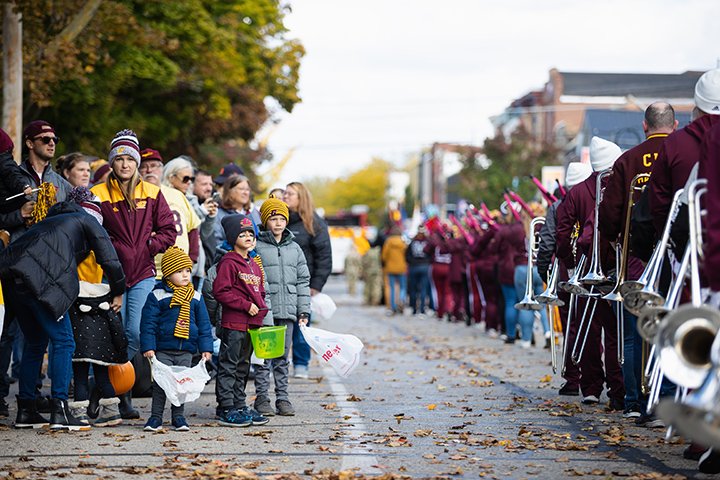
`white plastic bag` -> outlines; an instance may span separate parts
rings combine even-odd
[[[335,333],[314,327],[300,326],[300,330],[309,346],[318,354],[321,364],[329,364],[341,377],[348,377],[360,362],[362,349],[364,345],[359,338],[353,335]]]
[[[329,320],[338,308],[332,298],[326,294],[319,293],[311,297],[311,310],[313,315],[318,317],[323,320]]]
[[[151,359],[151,370],[153,379],[164,391],[168,400],[175,406],[180,406],[185,403],[194,401],[199,398],[207,382],[210,378],[205,365],[205,360],[203,359],[195,366],[191,368],[180,366],[169,366],[164,364],[155,357]]]

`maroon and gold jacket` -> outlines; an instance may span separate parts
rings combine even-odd
[[[600,206],[600,213],[599,230],[604,237],[611,240],[617,239],[619,235],[621,242],[624,232],[629,190],[632,180],[637,174],[652,173],[653,165],[668,134],[652,134],[642,143],[624,153],[617,159],[612,168],[612,173],[608,178],[607,183]],[[643,268],[638,259],[630,256],[628,267],[628,279],[635,280],[642,274]],[[639,198],[639,192],[633,197],[636,202]],[[643,186],[644,182],[637,185]]]
[[[135,210],[130,209],[116,180],[110,179],[110,187],[107,182],[95,186],[90,190],[101,200],[101,211],[103,218],[103,225],[109,235],[123,267],[126,277],[126,284],[128,288],[147,278],[154,278],[156,274],[154,258],[156,254],[163,252],[174,243],[177,235],[173,215],[159,187],[141,180],[135,190]]]
[[[707,190],[703,204],[708,206],[707,211],[705,241],[705,261],[703,270],[712,290],[716,292],[720,291],[720,208],[717,207],[720,203],[720,122],[716,122],[712,128],[706,135],[703,141],[700,159],[699,176],[708,179]]]
[[[222,306],[221,327],[235,330],[246,331],[251,327],[259,327],[263,325],[263,320],[269,312],[270,318],[272,318],[271,308],[266,293],[265,279],[259,265],[250,257],[245,258],[233,250],[224,255],[217,265],[217,276],[213,284],[213,296]],[[260,310],[254,317],[248,313],[251,304],[255,304]]]
[[[716,123],[720,122],[720,115],[704,115],[685,127],[669,135],[663,144],[653,168],[653,173],[649,183],[650,193],[649,199],[651,212],[657,233],[662,232],[667,219],[672,198],[677,190],[684,187],[692,169],[699,160],[701,151],[701,143],[705,135]]]

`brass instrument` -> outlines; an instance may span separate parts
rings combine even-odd
[[[596,195],[595,199],[593,241],[590,264],[589,269],[586,275],[580,279],[580,283],[584,285],[597,286],[608,284],[609,282],[608,278],[603,274],[601,262],[601,257],[599,249],[600,239],[599,226],[598,228],[599,218],[599,206],[602,199],[603,188],[602,187],[602,180],[613,172],[610,168],[599,173],[596,178]]]
[[[659,279],[670,236],[670,232],[678,212],[680,204],[680,198],[683,193],[684,189],[679,189],[675,194],[670,208],[670,212],[661,237],[641,277],[636,281],[625,281],[620,288],[620,292],[623,297],[625,308],[632,313],[638,316],[642,315],[644,308],[662,305],[665,300],[657,291],[657,283]]]
[[[627,268],[629,249],[630,227],[632,211],[634,204],[634,193],[643,191],[646,186],[640,187],[637,184],[647,182],[651,175],[643,173],[635,176],[632,180],[630,185],[627,206],[622,243],[617,254],[620,258],[619,266],[616,269],[617,277],[615,286],[611,292],[601,298],[611,301],[622,302],[623,298],[619,288],[625,281],[627,274]]]
[[[533,284],[533,271],[534,265],[533,258],[537,253],[539,246],[539,241],[535,229],[537,225],[542,225],[545,221],[545,217],[534,217],[530,224],[527,271],[526,278],[526,286],[524,298],[513,306],[519,310],[541,310],[545,307],[533,298],[534,293]]]
[[[690,185],[688,195],[690,238],[690,265],[692,302],[679,307],[665,316],[658,328],[656,344],[660,352],[660,361],[667,377],[677,385],[692,389],[700,387],[711,367],[711,347],[720,329],[720,310],[702,304],[700,285],[698,250],[702,240],[701,226],[698,222],[700,206],[699,199],[706,191],[707,179],[698,179]]]

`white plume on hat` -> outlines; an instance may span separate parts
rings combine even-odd
[[[589,177],[592,173],[592,167],[586,163],[574,162],[569,164],[566,170],[565,183],[565,188],[570,188],[580,183]]]
[[[720,69],[713,69],[703,74],[696,84],[694,98],[696,106],[705,113],[713,115],[720,115]]]
[[[614,143],[599,137],[594,136],[591,140],[590,147],[590,163],[594,172],[599,172],[610,168],[622,153],[622,151],[619,146]]]

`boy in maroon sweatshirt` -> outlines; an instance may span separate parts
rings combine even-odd
[[[245,387],[249,376],[250,360],[253,349],[248,330],[260,327],[264,324],[273,325],[273,319],[269,296],[266,297],[267,286],[265,276],[259,264],[254,261],[250,254],[255,245],[255,232],[253,223],[249,216],[237,214],[223,218],[222,223],[227,242],[234,248],[224,255],[217,266],[217,276],[213,285],[213,295],[222,307],[220,345],[216,383],[216,392],[217,402],[220,408],[220,424],[235,427],[244,427],[266,423],[268,420],[246,405]]]

